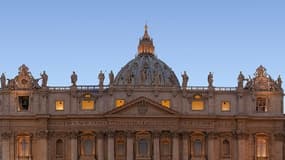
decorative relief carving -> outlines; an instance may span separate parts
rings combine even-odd
[[[138,105],[137,109],[138,107],[138,113],[142,115],[145,115],[148,110],[148,108],[144,102],[143,100],[142,103]]]

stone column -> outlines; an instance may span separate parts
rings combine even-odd
[[[71,143],[71,153],[70,151],[71,156],[71,160],[77,160],[78,158],[78,153],[77,144],[78,144],[77,140],[78,136],[77,132],[72,132],[70,133]]]
[[[249,135],[244,133],[239,133],[237,134],[238,144],[238,157],[239,155],[238,159],[242,160],[246,160],[247,158],[247,151],[248,147],[247,142]]]
[[[70,106],[69,111],[72,113],[77,113],[78,109],[78,108],[77,104],[78,106],[77,98],[76,94],[77,88],[76,86],[71,86],[70,89]],[[79,107],[81,107],[80,105]]]
[[[160,133],[158,132],[154,132],[153,138],[154,136],[153,141],[153,159],[156,160],[160,160],[160,153],[159,146],[160,142],[159,144],[159,139]]]
[[[10,160],[10,144],[9,146],[10,139],[12,134],[9,132],[5,132],[1,134],[2,144],[2,160]]]
[[[272,152],[271,150],[272,154],[274,157],[273,159],[279,160],[280,158],[280,160],[283,159],[283,149],[284,135],[281,133],[276,133],[278,134],[274,134],[274,141],[273,145],[274,144]]]
[[[133,134],[130,130],[127,134],[127,160],[133,160],[134,158],[134,148],[133,150],[134,142],[134,132]]]
[[[41,160],[48,160],[48,144],[47,140],[48,136],[48,131],[41,131],[37,133],[37,135],[39,139],[39,146],[38,146],[40,150],[40,152]]]
[[[114,160],[114,154],[115,156],[114,151],[114,133],[112,132],[108,132],[108,160]]]
[[[177,133],[173,133],[172,148],[172,158],[173,156],[172,160],[179,160],[179,134]]]
[[[217,146],[215,146],[215,141],[217,138],[217,137],[216,133],[212,132],[208,133],[208,138],[207,136],[208,144],[208,160],[216,160],[216,155],[219,154]]]
[[[97,148],[96,146],[97,152],[97,156],[98,160],[104,160],[104,134],[103,132],[99,132],[98,134],[97,132]]]
[[[189,141],[189,137],[188,132],[187,134],[186,132],[182,134],[182,150],[183,148],[182,153],[182,160],[188,160],[189,155],[189,151],[188,146],[189,146],[188,141]]]

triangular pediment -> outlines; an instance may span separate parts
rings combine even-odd
[[[106,113],[105,115],[112,115],[131,116],[175,116],[179,113],[169,108],[165,107],[158,103],[152,100],[145,97],[140,97],[118,108],[116,108]]]

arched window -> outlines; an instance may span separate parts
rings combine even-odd
[[[64,149],[63,140],[62,139],[58,139],[56,142],[56,157],[59,158],[63,157],[63,152],[64,154],[63,150],[64,151],[63,147]]]
[[[18,151],[17,149],[18,153],[17,154],[19,158],[26,158],[31,157],[31,152],[30,148],[31,150],[30,146],[31,148],[30,144],[31,146],[30,140],[30,136],[26,136],[24,135],[22,136],[18,136],[17,139],[17,145]]]
[[[202,143],[200,139],[196,139],[194,142],[194,155],[197,156],[201,156],[202,152]]]
[[[230,156],[230,143],[227,139],[223,141],[223,146],[222,147],[223,151],[223,155],[226,156]]]
[[[268,137],[264,135],[257,135],[256,138],[256,157],[259,158],[268,158]]]

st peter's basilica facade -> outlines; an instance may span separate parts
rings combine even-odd
[[[280,77],[275,80],[267,73],[265,67],[259,66],[251,78],[245,78],[242,72],[237,73],[237,85],[233,87],[216,87],[213,82],[214,78],[211,71],[208,76],[208,86],[188,86],[188,75],[184,71],[181,85],[172,69],[155,55],[153,42],[149,35],[146,27],[145,32],[138,45],[138,53],[135,58],[129,61],[115,76],[112,71],[106,76],[101,71],[98,76],[99,84],[92,86],[81,85],[77,84],[77,76],[74,71],[71,76],[71,85],[63,87],[48,86],[48,76],[44,71],[39,78],[34,78],[26,65],[19,66],[19,74],[9,80],[3,73],[1,77],[0,104],[0,160],[283,160],[285,151],[284,142],[284,131],[283,96],[282,81]]]

